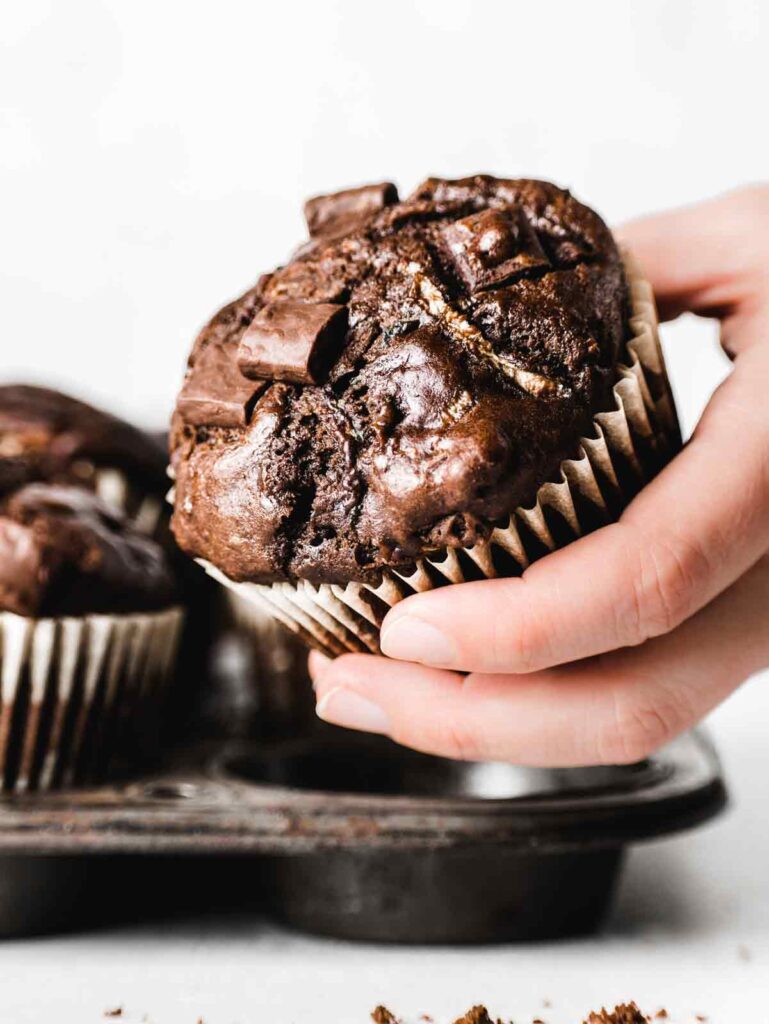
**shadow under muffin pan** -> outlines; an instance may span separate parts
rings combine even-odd
[[[0,934],[12,935],[205,912],[266,913],[308,931],[349,939],[409,943],[467,943],[560,938],[594,931],[607,915],[627,845],[697,825],[720,812],[727,798],[715,750],[699,732],[685,735],[639,765],[562,770],[530,769],[501,764],[460,763],[414,753],[384,740],[329,729],[301,740],[200,746],[179,751],[163,773],[125,785],[73,792],[17,796],[0,801]]]

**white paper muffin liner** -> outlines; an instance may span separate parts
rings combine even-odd
[[[267,585],[233,582],[211,564],[200,560],[206,571],[246,602],[271,615],[309,645],[331,656],[352,652],[379,653],[379,628],[389,608],[409,595],[442,586],[481,578],[520,575],[532,561],[615,519],[645,483],[649,482],[680,448],[680,433],[659,339],[653,291],[629,253],[623,254],[631,301],[631,338],[627,344],[627,365],[620,365],[613,392],[614,408],[594,416],[592,434],[581,439],[573,458],[562,461],[558,478],[541,486],[531,507],[514,509],[507,523],[496,527],[488,538],[468,548],[447,548],[400,570],[384,569],[379,584],[315,585],[305,581]]]
[[[272,614],[228,588],[221,588],[225,610],[225,627],[233,631],[237,638],[248,647],[251,688],[256,698],[260,722],[269,731],[282,731],[298,727],[315,716],[306,661],[306,646],[294,635],[285,629]]]
[[[127,722],[135,729],[140,717],[159,704],[173,673],[183,613],[178,607],[159,612],[36,619],[0,612],[0,788],[5,793],[59,788],[87,781],[100,781],[105,777]]]

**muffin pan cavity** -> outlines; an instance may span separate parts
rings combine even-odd
[[[3,884],[0,894],[0,932],[11,934],[80,926],[103,920],[218,910],[265,912],[302,929],[352,939],[403,942],[478,942],[559,937],[594,931],[607,914],[626,848],[631,844],[698,825],[722,810],[726,797],[718,759],[708,741],[699,732],[683,736],[641,765],[554,771],[493,764],[458,763],[417,754],[380,740],[324,729],[301,740],[206,744],[176,751],[164,772],[126,785],[59,793],[26,794],[0,801],[0,850]],[[120,892],[134,893],[129,905],[121,905]]]

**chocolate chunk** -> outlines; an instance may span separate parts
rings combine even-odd
[[[582,262],[587,262],[595,258],[596,252],[589,238],[572,225],[565,225],[546,216],[540,216],[535,219],[534,225],[542,246],[553,265],[559,269],[571,268]]]
[[[193,366],[189,370],[182,390],[177,400],[177,411],[187,423],[198,426],[244,427],[247,423],[255,399],[264,389],[265,385],[245,379],[238,369],[236,360],[237,350],[235,343],[215,344],[209,345],[198,354]]]
[[[320,195],[307,200],[304,206],[305,217],[311,237],[324,236],[331,238],[348,232],[387,206],[399,202],[396,186],[388,181],[325,195]]]
[[[248,377],[283,381],[300,384],[317,384],[323,381],[336,360],[346,333],[347,325],[347,308],[338,304],[286,301],[269,304],[259,311],[241,339],[238,354],[238,363],[241,373]]]
[[[442,236],[460,276],[472,293],[508,284],[532,270],[547,269],[550,265],[535,233],[522,211],[489,209],[446,225],[443,229]]]

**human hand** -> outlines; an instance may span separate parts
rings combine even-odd
[[[713,396],[693,436],[680,455],[634,500],[619,520],[532,565],[520,578],[472,582],[415,595],[391,609],[382,627],[381,646],[388,658],[349,654],[332,661],[314,653],[310,661],[321,718],[340,725],[385,734],[410,747],[452,758],[498,760],[532,765],[565,766],[638,761],[699,720],[750,675],[769,663],[769,196],[769,185],[739,191],[712,201],[628,224],[618,233],[640,261],[655,290],[663,320],[687,311],[720,319],[722,345],[734,362],[734,370]]]

